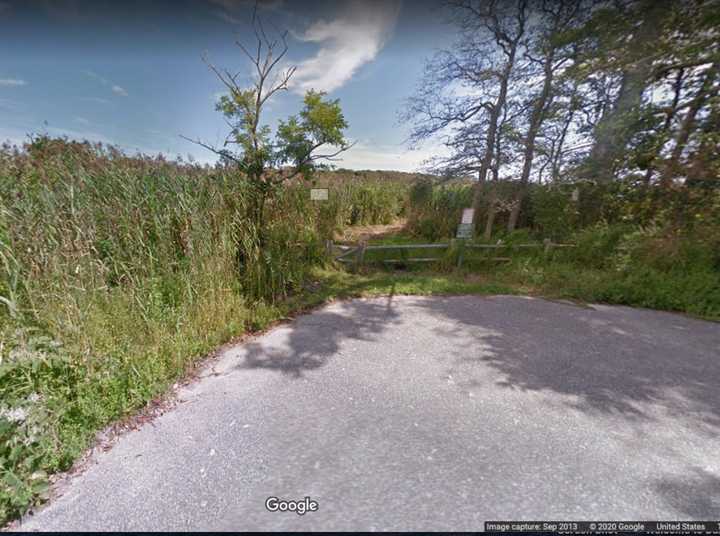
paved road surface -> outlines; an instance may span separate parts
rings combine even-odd
[[[500,297],[398,297],[336,303],[227,351],[202,380],[179,391],[182,404],[139,430],[125,435],[111,451],[99,455],[85,472],[72,480],[62,496],[23,523],[24,530],[301,530],[308,529],[475,530],[491,519],[720,519],[720,325],[666,313],[607,306],[582,307],[530,298]],[[318,511],[303,515],[267,512],[263,504],[269,495],[295,500],[308,496],[320,503]]]

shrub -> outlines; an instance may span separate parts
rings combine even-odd
[[[472,189],[466,184],[456,184],[435,186],[427,180],[415,182],[410,192],[410,211],[408,221],[408,231],[414,235],[430,241],[437,240],[454,236],[461,218],[462,210],[472,205]]]
[[[603,221],[593,226],[580,230],[570,240],[577,246],[567,251],[567,258],[580,265],[601,269],[611,267],[618,246],[624,235],[632,230],[632,226],[620,224],[609,225]]]
[[[531,189],[530,200],[530,205],[532,212],[534,229],[540,236],[558,241],[568,238],[578,227],[580,213],[578,207],[578,203],[572,200],[572,190],[567,187],[536,187]]]

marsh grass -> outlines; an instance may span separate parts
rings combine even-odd
[[[308,273],[325,265],[324,238],[352,223],[387,223],[404,211],[407,186],[375,180],[334,182],[329,202],[322,204],[309,201],[309,184],[293,183],[271,202],[263,246],[259,246],[258,233],[245,217],[248,197],[243,180],[228,169],[209,169],[191,163],[144,156],[129,157],[113,148],[41,137],[21,149],[5,146],[0,155],[0,522],[22,514],[28,507],[44,498],[49,473],[68,468],[103,426],[132,412],[166,390],[199,357],[243,331],[259,329],[287,313],[290,303],[301,298]]]

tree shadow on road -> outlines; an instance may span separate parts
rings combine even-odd
[[[700,468],[695,467],[682,477],[667,477],[660,479],[654,488],[669,505],[686,516],[690,519],[720,519],[720,478]]]
[[[398,320],[398,314],[393,306],[393,295],[381,300],[358,300],[338,302],[312,314],[299,317],[291,324],[277,328],[258,342],[251,342],[244,345],[239,369],[267,369],[276,370],[294,377],[301,377],[303,373],[323,366],[334,356],[340,352],[341,342],[345,340],[373,340]]]
[[[487,365],[500,374],[493,383],[508,389],[555,393],[565,396],[566,403],[581,411],[615,414],[631,420],[651,419],[658,412],[677,417],[716,433],[720,423],[720,325],[662,312],[601,306],[594,310],[545,300],[506,296],[505,297],[466,297],[417,301],[438,317],[452,320],[458,331],[477,333],[477,346],[456,352],[449,373],[455,375],[457,383],[467,387],[478,387],[487,381]]]
[[[608,439],[608,448],[626,449],[619,452],[637,453],[659,463],[657,473],[648,478],[646,488],[680,515],[690,518],[720,517],[720,480],[712,469],[700,469],[720,431],[720,351],[720,325],[678,315],[619,307],[600,306],[592,309],[543,300],[508,296],[411,297],[402,299],[402,312],[391,298],[338,302],[270,332],[258,341],[244,345],[237,368],[275,370],[296,379],[325,365],[332,359],[342,359],[345,351],[354,357],[372,360],[372,344],[354,353],[353,341],[381,343],[384,331],[411,317],[413,330],[434,331],[441,342],[425,355],[430,373],[438,376],[438,387],[469,391],[479,400],[487,389],[505,389],[516,395],[525,393],[539,411],[581,412],[599,427],[594,440],[602,441],[617,428],[621,433]],[[668,424],[674,434],[687,434],[691,441],[677,445],[662,432]],[[406,317],[408,306],[430,314]],[[688,451],[698,440],[704,447],[700,453]],[[409,339],[415,334],[409,329],[401,334]],[[510,411],[522,411],[521,403]],[[658,434],[648,437],[648,429]]]

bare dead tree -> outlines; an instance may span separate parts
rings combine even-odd
[[[237,168],[241,175],[249,183],[251,195],[250,216],[260,231],[264,228],[264,212],[266,202],[284,182],[298,176],[309,177],[316,167],[323,162],[332,161],[353,145],[346,141],[342,132],[347,126],[337,100],[327,100],[324,93],[309,91],[305,94],[304,107],[298,115],[281,122],[274,137],[269,126],[262,124],[263,110],[270,99],[277,94],[288,90],[291,79],[296,71],[296,67],[280,68],[288,50],[287,31],[273,38],[269,36],[258,13],[256,4],[252,17],[252,26],[256,46],[247,47],[239,41],[234,42],[250,63],[253,71],[249,83],[242,72],[216,66],[204,55],[203,60],[228,91],[215,106],[223,115],[229,131],[220,147],[195,139],[183,138],[207,149]],[[326,146],[335,148],[321,153],[317,151]]]

